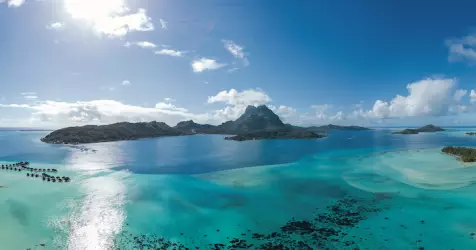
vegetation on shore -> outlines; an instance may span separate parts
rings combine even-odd
[[[401,131],[391,133],[394,134],[417,134],[421,132],[431,132],[446,131],[440,127],[430,124],[428,125],[426,125],[420,128],[414,129],[405,129]]]
[[[464,134],[471,136],[476,136],[476,132],[467,132]]]
[[[457,156],[461,161],[466,162],[476,162],[476,149],[472,148],[464,147],[460,147],[446,146],[448,147],[444,147],[441,151],[447,154],[454,155],[452,156]]]
[[[225,138],[229,140],[236,140],[241,141],[245,140],[268,139],[313,139],[325,137],[324,134],[331,130],[368,130],[367,128],[355,126],[345,126],[329,125],[318,127],[311,127],[307,128],[284,124],[276,114],[265,105],[257,106],[248,106],[243,114],[236,121],[228,121],[219,125],[199,124],[192,121],[187,121],[179,122],[176,126],[172,127],[162,122],[151,122],[131,123],[125,122],[99,126],[91,125],[79,127],[70,127],[54,131],[40,140],[44,142],[56,144],[75,144],[90,143],[151,138],[166,136],[174,136],[198,134],[209,134],[236,135]]]
[[[277,130],[275,131],[261,131],[252,133],[242,134],[234,136],[224,138],[227,140],[243,141],[250,140],[274,139],[317,139],[327,137],[324,135],[304,130]]]

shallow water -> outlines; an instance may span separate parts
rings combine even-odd
[[[476,146],[476,137],[464,136],[464,131],[476,130],[453,128],[447,132],[413,135],[391,135],[389,130],[361,131],[335,131],[328,138],[319,140],[279,140],[236,142],[223,140],[223,136],[205,135],[95,144],[74,147],[44,144],[38,141],[47,132],[0,132],[0,164],[29,160],[34,168],[58,168],[59,175],[72,177],[71,183],[50,183],[26,177],[26,172],[0,171],[0,240],[3,249],[130,249],[154,245],[153,249],[175,243],[179,246],[207,249],[225,247],[234,249],[240,246],[255,249],[266,249],[278,244],[294,249],[306,249],[306,244],[313,248],[350,249],[357,247],[364,249],[476,249],[476,241],[471,234],[476,231],[476,217],[472,216],[476,207],[475,189],[476,167],[464,165],[438,151],[445,145]]]

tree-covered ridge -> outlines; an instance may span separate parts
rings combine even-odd
[[[401,131],[391,133],[394,134],[417,134],[421,132],[431,132],[446,131],[442,128],[431,124],[427,125],[426,125],[420,128],[414,129],[405,129]]]
[[[461,161],[466,162],[475,162],[476,160],[476,149],[472,148],[463,147],[459,147],[447,146],[442,149],[442,152],[452,155],[457,156]]]
[[[336,129],[343,130],[367,130],[367,128],[352,126],[345,126],[329,125],[318,127],[313,127],[307,128],[284,124],[276,114],[265,105],[257,106],[248,106],[245,112],[235,121],[228,121],[216,126],[207,124],[198,124],[192,121],[187,121],[179,122],[176,126],[171,127],[162,122],[154,122],[131,123],[125,122],[99,126],[93,125],[78,127],[70,127],[54,131],[40,140],[44,142],[58,144],[68,144],[91,143],[112,141],[129,140],[167,136],[174,136],[198,134],[210,134],[237,135],[227,139],[232,140],[236,140],[279,139],[277,138],[290,139],[321,138],[326,136],[319,133],[325,134],[330,130]]]

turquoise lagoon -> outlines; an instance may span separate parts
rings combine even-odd
[[[223,140],[223,136],[203,135],[96,144],[77,146],[47,145],[38,140],[48,132],[0,131],[0,164],[29,160],[34,168],[58,168],[59,175],[72,177],[71,183],[48,183],[38,179],[26,177],[26,172],[0,171],[0,249],[186,249],[236,249],[240,247],[252,249],[372,249],[476,249],[476,166],[462,164],[452,157],[440,153],[441,147],[447,145],[476,146],[476,137],[464,136],[464,131],[475,131],[475,128],[452,128],[445,132],[413,135],[391,135],[388,129],[368,131],[334,131],[327,139],[313,140],[279,140],[236,142]]]

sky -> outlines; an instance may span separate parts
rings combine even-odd
[[[201,0],[0,0],[0,127],[34,127],[57,128],[66,126],[120,122],[161,121],[172,126],[181,121],[192,120],[201,123],[219,124],[239,117],[248,105],[267,105],[286,122],[298,125],[317,125],[328,124],[378,126],[417,126],[429,123],[445,126],[476,125],[476,22],[474,1],[359,1]]]

